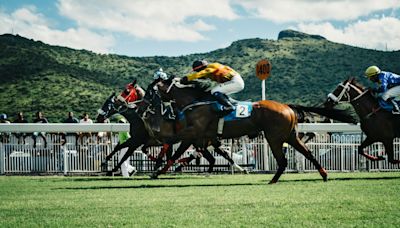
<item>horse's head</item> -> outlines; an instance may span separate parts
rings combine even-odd
[[[151,83],[146,90],[145,95],[140,103],[138,103],[138,109],[137,111],[142,117],[147,115],[148,112],[152,113],[153,115],[157,108],[161,107],[161,98],[157,90],[157,89],[156,85],[155,87],[156,81],[152,83]]]
[[[102,122],[106,119],[115,114],[119,112],[124,103],[123,101],[118,100],[114,92],[112,95],[108,97],[102,106],[98,111],[97,119],[96,117],[97,122]]]
[[[171,77],[166,80],[160,80],[156,83],[157,89],[159,92],[163,101],[169,101],[174,100],[173,93],[175,92],[176,86],[179,83],[180,79],[181,78]]]
[[[332,92],[328,94],[327,100],[324,102],[324,106],[330,108],[336,105],[336,104],[346,102],[350,102],[358,98],[363,94],[364,94],[365,89],[359,84],[355,81],[355,78],[350,78],[340,83]]]

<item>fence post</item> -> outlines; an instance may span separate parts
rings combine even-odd
[[[235,143],[234,139],[231,139],[229,140],[231,145],[230,146],[230,155],[233,160],[233,151],[234,143]],[[234,175],[234,167],[235,166],[231,165],[230,164],[231,174]]]
[[[5,159],[4,146],[1,142],[0,145],[0,175],[4,175],[5,173]]]
[[[63,171],[64,175],[67,175],[68,173],[68,160],[67,147],[67,143],[66,143],[62,146],[61,146],[63,151],[64,163],[64,168],[63,166],[64,170]]]
[[[263,148],[264,165],[264,170],[266,171],[270,171],[269,166],[269,159],[268,146],[269,146],[264,134],[264,132],[262,132]]]

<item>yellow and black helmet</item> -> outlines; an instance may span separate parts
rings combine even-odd
[[[371,66],[367,68],[365,72],[365,76],[368,78],[370,78],[380,73],[382,71],[376,66]]]

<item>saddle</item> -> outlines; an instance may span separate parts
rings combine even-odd
[[[253,104],[252,102],[244,101],[239,101],[231,99],[232,104],[235,106],[235,109],[231,112],[220,117],[224,119],[224,121],[230,121],[237,120],[250,117],[253,109]],[[195,107],[205,105],[211,105],[211,106],[216,113],[221,113],[223,109],[223,105],[219,103],[213,99],[206,99],[208,100],[197,101],[187,106],[177,114],[177,120],[183,120],[185,111],[190,110]]]
[[[233,100],[231,99],[232,104],[235,106],[235,109],[231,112],[223,117],[225,121],[232,121],[241,119],[245,118],[250,117],[251,113],[253,109],[253,105],[252,102],[242,101]],[[214,104],[213,102],[213,107],[216,112],[221,112],[222,109],[223,111],[223,105],[222,105],[217,102],[215,102]]]
[[[380,98],[379,97],[378,102],[381,108],[389,112],[392,112],[394,108],[392,102],[388,100],[386,101]],[[395,101],[400,107],[400,99],[399,101],[397,97],[395,100]]]

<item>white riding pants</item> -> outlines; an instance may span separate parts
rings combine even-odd
[[[239,92],[244,89],[244,82],[242,78],[239,74],[236,74],[231,80],[220,84],[211,89],[211,94],[214,94],[215,92],[219,92],[223,93],[227,95]]]
[[[387,100],[394,97],[395,98],[400,96],[400,86],[397,86],[393,87],[382,94],[382,99],[386,101]]]

